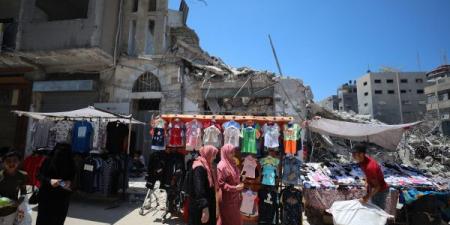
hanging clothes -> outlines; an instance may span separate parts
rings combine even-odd
[[[184,130],[184,124],[181,120],[177,119],[175,119],[175,120],[169,123],[168,133],[169,137],[169,141],[168,146],[171,147],[181,147],[184,145],[183,140],[185,135]]]
[[[222,125],[222,126],[224,130],[230,127],[234,127],[238,129],[241,129],[241,125],[237,122],[233,120],[231,120],[226,122]]]
[[[246,178],[252,178],[252,179],[256,178],[255,172],[258,165],[257,160],[253,157],[250,155],[246,157],[245,158],[243,164],[243,173]]]
[[[23,167],[24,169],[27,173],[29,178],[27,184],[33,186],[40,187],[40,182],[38,178],[37,179],[37,175],[41,166],[43,162],[46,158],[44,155],[34,153],[24,159]]]
[[[33,126],[31,131],[33,135],[32,136],[32,148],[35,149],[46,147],[48,147],[49,134],[50,128],[54,125],[53,121],[42,120],[38,120],[40,121],[35,122]]]
[[[266,187],[262,187],[258,192],[259,205],[258,209],[259,211],[258,224],[261,225],[273,225],[277,224],[277,218],[279,201],[278,194],[276,191],[271,188]]]
[[[282,225],[295,225],[302,224],[302,192],[292,187],[287,187],[281,192],[282,210],[282,214],[283,216],[282,221]]]
[[[195,150],[199,151],[202,146],[201,134],[202,130],[202,125],[199,121],[194,119],[190,122],[186,123],[186,150],[191,151],[191,150]]]
[[[293,123],[289,123],[284,125],[283,135],[284,137],[284,149],[286,154],[296,154],[297,150],[297,141],[299,140],[301,133],[301,129],[299,125]]]
[[[301,162],[298,158],[294,157],[290,157],[288,156],[284,158],[283,163],[283,171],[282,180],[284,184],[296,185],[300,185],[302,183],[301,178]]]
[[[78,153],[87,153],[90,151],[91,145],[92,136],[93,132],[93,128],[91,124],[87,121],[77,121],[74,125],[73,131],[72,134],[72,151]]]
[[[260,160],[260,163],[262,167],[262,184],[270,186],[275,186],[276,184],[276,179],[278,172],[278,166],[280,162],[279,159],[275,158],[271,156],[269,156]]]
[[[256,216],[258,215],[257,202],[256,204],[257,197],[257,193],[250,190],[247,190],[242,192],[242,201],[240,209],[240,212],[245,215],[250,216]]]
[[[97,120],[92,123],[93,125],[94,130],[93,134],[92,149],[98,149],[96,150],[104,149],[106,146],[106,135],[107,123],[103,122],[99,120]]]
[[[151,121],[151,127],[150,134],[152,138],[151,147],[152,150],[156,150],[158,151],[165,150],[165,145],[166,125],[166,121],[160,118],[154,119],[156,120]]]
[[[277,123],[265,123],[262,129],[264,134],[264,147],[272,149],[277,148],[279,147],[279,143],[280,129]]]
[[[205,129],[204,128],[203,143],[205,145],[211,145],[217,148],[220,148],[222,145],[222,135],[220,129],[213,125],[209,127]]]
[[[107,132],[106,149],[107,149],[109,153],[115,154],[120,153],[123,148],[123,144],[128,134],[128,126],[122,123],[118,122],[109,122],[107,126]]]
[[[72,139],[72,131],[74,124],[73,122],[63,120],[65,121],[60,121],[55,124],[51,129],[54,130],[55,134],[56,134],[55,138],[55,142],[58,143],[70,143],[72,142],[71,137]]]
[[[224,144],[230,144],[236,147],[239,147],[240,137],[240,130],[234,126],[228,126],[228,127],[224,129]]]
[[[257,131],[256,127],[252,126],[248,126],[241,129],[241,136],[243,139],[241,149],[241,153],[257,154],[257,144],[256,146]]]

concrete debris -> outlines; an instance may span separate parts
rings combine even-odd
[[[403,164],[417,168],[438,180],[445,180],[450,178],[450,139],[440,135],[439,131],[436,131],[436,125],[437,121],[425,121],[405,133],[403,138],[396,151],[392,152],[375,145],[370,146],[368,154],[382,162],[400,162]],[[318,134],[312,134],[314,149],[313,158],[328,161],[344,163],[352,162],[351,155],[349,151],[351,144],[349,140],[333,137],[324,137]],[[383,123],[368,116],[364,115],[359,115],[352,112],[347,112],[329,111],[315,104],[310,106],[314,114],[326,118],[344,121],[369,124],[383,124]]]

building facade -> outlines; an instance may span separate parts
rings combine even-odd
[[[208,55],[200,46],[200,40],[196,33],[186,25],[189,8],[185,1],[181,1],[179,9],[169,9],[167,0],[82,0],[78,1],[60,0],[0,0],[0,25],[5,27],[2,40],[5,47],[0,54],[0,86],[8,88],[1,100],[0,113],[0,123],[8,122],[8,127],[21,134],[10,135],[0,134],[0,146],[13,146],[22,150],[26,146],[27,128],[32,123],[24,118],[17,118],[9,112],[14,109],[45,112],[72,110],[91,105],[121,114],[132,114],[139,120],[147,122],[156,114],[166,113],[268,115],[289,115],[304,118],[306,114],[306,104],[313,99],[311,89],[300,80],[281,78],[272,73],[244,68],[234,68],[227,65],[218,58]],[[140,150],[147,150],[150,140],[148,134],[149,126],[136,128],[137,145]]]
[[[426,77],[425,73],[419,72],[388,72],[370,72],[361,77],[357,81],[357,90],[359,114],[371,115],[372,117],[388,124],[397,124],[417,121],[423,119],[426,109],[426,97],[424,93],[424,89],[426,84]]]
[[[324,99],[317,104],[320,105],[320,106],[331,111],[335,110],[339,110],[339,100],[337,96],[338,95],[333,95]]]
[[[427,97],[427,112],[435,118],[439,118],[442,122],[442,130],[445,135],[450,136],[450,65],[442,65],[428,73],[426,76],[428,81],[427,84],[428,84],[425,88],[425,93]]]
[[[352,82],[353,81],[349,81],[349,83],[346,83],[339,87],[337,91],[337,96],[339,104],[338,109],[340,111],[345,111],[349,112],[352,111],[356,113],[358,113],[358,107],[357,88],[356,81]]]

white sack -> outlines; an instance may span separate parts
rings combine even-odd
[[[357,200],[351,200],[347,201],[338,201],[334,202],[330,209],[326,210],[333,215],[333,221],[334,225],[385,225],[388,218],[393,217],[375,205],[369,203],[364,205]]]

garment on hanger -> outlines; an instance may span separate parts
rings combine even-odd
[[[250,190],[244,190],[242,193],[242,201],[240,209],[240,212],[245,215],[250,216],[254,216],[258,215],[258,211],[256,201],[257,197],[257,193],[254,192]]]
[[[224,138],[224,145],[226,144],[230,144],[236,147],[239,147],[240,135],[240,130],[234,126],[228,126],[228,127],[224,129],[224,134],[223,132]]]
[[[73,152],[82,153],[87,153],[90,151],[92,138],[93,130],[93,128],[90,122],[86,121],[77,121],[74,125],[74,126],[72,134],[72,150]]]
[[[222,145],[222,135],[220,129],[219,129],[215,126],[213,125],[205,129],[204,130],[203,141],[204,145],[212,145],[217,148],[220,148]]]
[[[302,193],[298,190],[292,187],[287,187],[281,192],[282,208],[282,225],[295,225],[302,224]]]
[[[259,213],[258,224],[263,225],[273,225],[277,224],[278,205],[279,203],[278,193],[274,190],[271,188],[266,188],[268,187],[264,188],[261,188],[258,192],[259,206],[259,210],[258,208]]]
[[[245,126],[247,127],[243,127],[241,131],[241,136],[243,139],[241,149],[241,153],[244,153],[257,154],[257,144],[256,146],[257,131],[256,126]]]
[[[41,166],[43,162],[46,158],[47,157],[42,154],[34,153],[33,154],[29,156],[24,159],[23,167],[26,172],[27,172],[28,176],[28,185],[37,186],[35,187],[40,187],[40,181],[37,177],[37,175]]]
[[[237,122],[233,120],[231,120],[226,122],[222,125],[222,126],[224,130],[230,127],[234,127],[238,129],[241,129],[241,125]]]
[[[111,122],[107,124],[107,134],[106,147],[109,153],[116,154],[121,152],[123,148],[123,144],[128,134],[128,126],[120,122],[115,121],[117,122]]]
[[[269,148],[277,148],[279,147],[279,143],[280,129],[277,123],[265,123],[262,129],[264,134],[264,147]]]
[[[105,122],[100,121],[100,119],[98,119],[93,122],[92,123],[94,131],[93,134],[92,149],[96,149],[101,150],[99,149],[104,149],[106,145],[106,129],[107,123]]]
[[[276,179],[278,168],[272,165],[268,164],[267,164],[263,166],[262,173],[263,178],[262,179],[262,184],[270,186],[275,186],[276,184]]]
[[[281,161],[277,158],[273,157],[269,155],[269,156],[266,157],[261,159],[260,162],[262,166],[269,165],[271,165],[275,167],[279,167],[278,166],[280,162]]]
[[[169,137],[169,141],[168,146],[171,147],[182,147],[184,144],[184,139],[185,135],[184,128],[184,124],[180,119],[176,118],[175,120],[169,123],[168,132]]]
[[[286,124],[285,123],[283,132],[284,138],[284,149],[286,154],[296,154],[297,150],[297,141],[299,140],[301,133],[301,129],[299,125],[295,123],[289,123],[291,124]]]
[[[253,157],[249,155],[250,156],[245,157],[243,164],[243,168],[242,171],[245,177],[248,178],[252,178],[252,179],[256,178],[255,172],[258,164],[257,165],[257,160]]]
[[[202,129],[202,125],[199,121],[194,119],[186,124],[186,150],[198,150],[201,148],[202,144],[201,135]]]
[[[72,131],[74,124],[72,121],[68,121],[64,120],[63,121],[59,121],[50,129],[54,130],[55,134],[55,142],[58,143],[70,143],[72,142],[71,137],[72,139]]]
[[[282,180],[284,184],[296,185],[300,185],[302,183],[301,180],[301,161],[297,158],[292,156],[288,156],[284,158],[283,163],[283,173]]]
[[[158,118],[152,121],[151,122],[151,127],[150,134],[152,138],[151,145],[151,149],[154,150],[160,151],[161,150],[165,150],[165,134],[166,124],[165,120],[161,119],[162,118]]]
[[[35,122],[33,126],[31,131],[32,133],[32,148],[35,149],[44,147],[48,147],[49,133],[50,128],[53,126],[53,121],[44,120],[40,120],[36,122]]]

